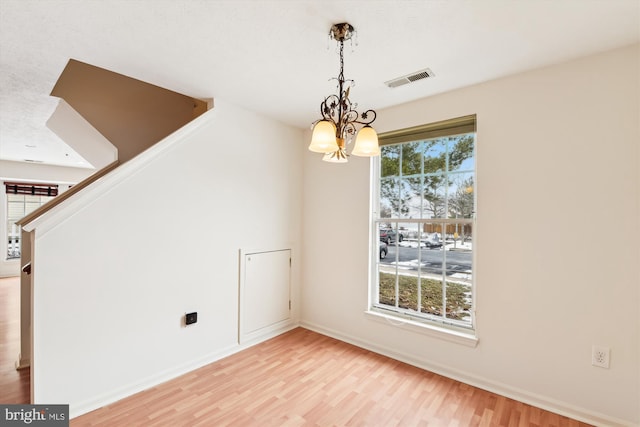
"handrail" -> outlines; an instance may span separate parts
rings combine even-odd
[[[62,202],[108,173],[119,165],[119,161],[116,160],[75,185],[52,199],[29,214],[17,221],[16,224],[22,226],[31,222],[50,210]]]

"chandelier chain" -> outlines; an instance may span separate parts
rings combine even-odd
[[[348,80],[352,83],[345,88],[347,81],[344,77],[344,40],[338,40],[339,46],[340,70],[337,78],[338,82],[338,95],[332,94],[325,98],[320,107],[323,119],[330,121],[336,126],[336,136],[339,138],[345,138],[356,133],[356,124],[365,125],[369,125],[375,121],[377,113],[373,110],[367,110],[360,114],[355,110],[358,104],[352,104],[349,98],[349,89],[354,81]]]

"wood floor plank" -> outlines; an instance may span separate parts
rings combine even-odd
[[[503,427],[584,427],[588,425],[438,375],[301,328],[292,331],[140,393],[71,420],[72,427],[213,426],[265,427],[274,426],[396,426],[457,427],[480,426]],[[0,403],[29,403],[29,370],[16,371],[13,365],[19,349],[19,283],[17,279],[0,279],[0,332],[2,339],[0,350]]]

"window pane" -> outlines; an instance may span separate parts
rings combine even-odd
[[[421,213],[423,201],[421,196],[422,184],[422,179],[418,176],[413,178],[408,178],[400,180],[401,186],[401,201],[402,208],[400,208],[397,217],[405,219],[416,218],[421,218]]]
[[[421,312],[437,316],[442,316],[442,300],[443,302],[442,293],[442,282],[441,278],[426,277],[422,279],[422,305]]]
[[[404,202],[401,198],[400,193],[400,184],[398,180],[394,178],[381,179],[380,186],[380,218],[385,218],[398,217],[401,209]]]
[[[471,308],[471,285],[451,280],[447,280],[446,285],[446,303],[447,307],[446,316],[448,319],[470,323],[471,323],[471,316],[470,312]]]
[[[446,175],[426,175],[424,179],[422,199],[422,218],[428,219],[431,218],[444,218],[446,215],[445,207],[446,197]]]
[[[414,275],[403,275],[398,276],[399,290],[398,307],[414,311],[418,311],[418,277]]]
[[[449,211],[449,216],[452,218],[472,218],[474,211],[474,175],[471,171],[467,173],[463,173],[451,174],[449,177],[448,207]]]
[[[379,274],[379,303],[387,306],[395,307],[396,305],[395,291],[396,287],[396,275],[392,273],[386,272],[381,270]]]
[[[468,223],[447,224],[447,237],[445,241],[446,257],[446,275],[450,278],[463,281],[466,283],[471,283],[472,277],[472,255],[473,251],[472,232],[472,224]]]
[[[395,176],[399,176],[400,145],[392,145],[390,146],[385,146],[381,147],[381,154],[380,158],[381,166],[381,176],[384,177]]]
[[[458,320],[471,322],[470,311],[471,307],[472,263],[473,256],[472,233],[472,224],[457,223],[448,225],[448,233],[451,237],[447,239],[446,248],[446,284],[447,318],[454,320]]]
[[[446,140],[442,138],[438,139],[430,140],[424,142],[424,146],[423,150],[424,154],[424,174],[440,173],[444,172],[446,167]]]
[[[420,273],[422,277],[429,278],[441,278],[444,259],[442,248],[441,230],[443,225],[439,224],[433,224],[425,223],[423,226],[423,230],[421,238],[421,268]]]
[[[474,138],[473,134],[467,134],[449,138],[449,170],[452,171],[474,171]]]
[[[402,175],[415,175],[421,173],[422,164],[421,142],[414,142],[401,145],[402,149]]]

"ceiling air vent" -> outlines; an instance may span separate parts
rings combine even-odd
[[[393,88],[434,76],[434,74],[429,68],[425,68],[427,69],[420,70],[411,74],[404,76],[385,82],[388,87]]]

